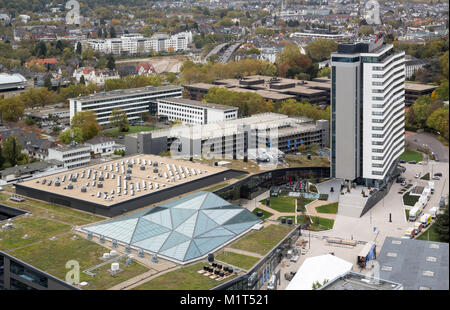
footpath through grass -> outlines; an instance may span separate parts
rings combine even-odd
[[[215,259],[222,262],[241,268],[245,270],[248,270],[256,264],[259,260],[259,258],[232,252],[224,251],[216,256]]]
[[[408,150],[399,156],[399,160],[404,160],[408,162],[410,161],[414,161],[419,162],[423,160],[423,156],[421,153],[414,151]]]
[[[152,280],[134,288],[134,290],[208,290],[234,277],[235,276],[229,277],[221,281],[218,281],[198,273],[198,271],[203,269],[203,267],[206,263],[201,262],[190,266],[180,268],[162,275]]]
[[[119,133],[118,128],[109,129],[102,132],[105,136],[114,137],[131,134],[139,132],[143,132],[155,130],[160,129],[159,127],[151,126],[141,126],[135,125],[137,126],[131,126],[129,127],[129,131],[125,132],[120,132]]]
[[[252,231],[247,234],[243,237],[229,245],[229,247],[243,250],[260,254],[261,255],[265,255],[289,233],[294,227],[290,226],[278,225],[274,224],[266,227],[259,231]]]
[[[108,264],[94,271],[98,276],[92,277],[82,272],[82,271],[99,264],[105,261],[100,259],[104,253],[109,252],[107,248],[79,236],[75,239],[71,238],[76,234],[70,233],[58,236],[56,240],[47,240],[13,251],[12,254],[20,259],[61,279],[64,280],[65,276],[69,269],[66,269],[66,263],[71,260],[75,260],[79,263],[80,269],[80,281],[85,281],[89,284],[83,289],[98,289],[96,290],[106,289],[147,271],[147,268],[135,262],[129,266],[125,266],[124,261],[119,261],[120,268],[124,270],[113,277],[106,271],[112,265]]]

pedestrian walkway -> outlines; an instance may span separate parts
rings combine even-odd
[[[232,248],[231,247],[227,247],[223,249],[225,250],[223,251],[232,252],[238,254],[246,255],[247,256],[251,256],[259,258],[262,258],[263,256],[257,253],[244,250]]]

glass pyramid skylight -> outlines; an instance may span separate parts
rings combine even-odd
[[[237,237],[261,220],[245,208],[231,204],[213,193],[204,191],[200,191],[191,195],[149,209],[101,223],[87,226],[82,229],[89,232],[133,246],[177,262],[183,263],[200,258],[217,249],[229,241]]]

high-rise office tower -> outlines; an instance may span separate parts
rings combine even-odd
[[[397,159],[404,150],[404,92],[405,75],[404,52],[394,52],[392,44],[384,44],[382,36],[338,45],[338,51],[331,54],[332,78],[331,111],[331,173],[332,177],[353,181],[366,186],[381,187],[386,183],[396,167]]]

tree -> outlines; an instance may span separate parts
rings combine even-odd
[[[82,47],[81,42],[77,42],[76,49],[76,53],[79,55],[83,54],[82,53]]]
[[[35,51],[37,57],[45,57],[47,54],[47,47],[45,43],[46,42],[41,41],[40,42],[36,44]]]
[[[448,243],[449,241],[449,208],[448,203],[445,207],[444,211],[442,214],[438,214],[436,218],[435,229],[438,235],[441,242],[445,242]]]
[[[116,32],[114,27],[112,25],[110,28],[109,35],[110,33],[110,38],[116,38]]]
[[[127,116],[125,112],[120,108],[117,108],[113,109],[109,118],[109,122],[110,121],[112,126],[117,127],[119,132],[127,132],[129,129],[129,121]]]
[[[21,152],[21,147],[19,143],[18,142],[17,137],[13,136],[9,136],[2,144],[2,155],[5,160],[5,161],[9,162],[11,166],[15,166],[19,160],[23,159],[23,155]]]
[[[318,74],[316,75],[319,77],[329,77],[331,74],[331,67],[327,66],[328,67],[325,67],[319,70]]]
[[[115,68],[115,60],[113,56],[113,55],[109,54],[107,58],[107,62],[106,67],[111,70],[114,70]]]
[[[5,160],[2,153],[2,147],[0,144],[0,168],[1,170],[4,164]]]
[[[327,39],[321,38],[318,39],[308,44],[305,48],[307,55],[315,61],[322,61],[330,58],[330,54],[337,51],[337,44],[335,41]]]
[[[441,70],[442,75],[448,80],[449,78],[449,51],[447,51],[440,57],[439,58],[439,62]]]
[[[80,84],[86,85],[84,84],[86,84],[85,80],[84,75],[81,75],[80,80]]]
[[[445,80],[443,80],[440,85],[435,91],[438,98],[444,101],[448,101],[449,99],[449,80],[447,79]]]
[[[58,137],[61,142],[65,144],[69,144],[73,141],[78,143],[82,143],[84,141],[83,136],[82,130],[80,128],[76,127],[76,128],[69,129],[64,131],[65,132],[60,133],[59,137]]]
[[[24,105],[23,101],[18,98],[20,97],[11,97],[6,99],[0,100],[0,109],[1,119],[6,122],[17,122],[24,114]]]
[[[77,112],[71,121],[71,128],[80,128],[82,131],[83,142],[84,141],[88,140],[96,136],[101,132],[101,128],[96,121],[97,117],[95,112],[91,110],[81,112]]]
[[[44,80],[44,87],[45,87],[50,90],[52,87],[51,79],[50,75],[47,75]]]

